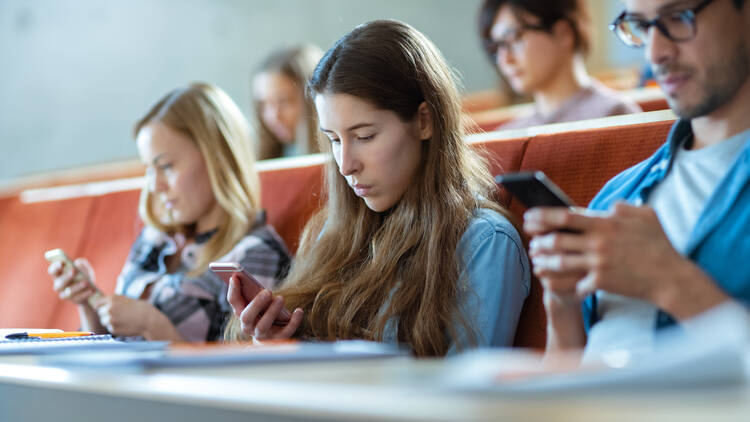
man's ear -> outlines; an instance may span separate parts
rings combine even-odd
[[[418,107],[417,116],[417,121],[419,129],[419,140],[427,140],[431,138],[433,134],[434,125],[432,113],[427,103],[423,101]]]

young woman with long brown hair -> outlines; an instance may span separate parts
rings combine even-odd
[[[523,243],[503,208],[491,201],[495,187],[485,161],[463,141],[459,97],[453,74],[437,48],[425,36],[408,25],[393,21],[374,21],[359,26],[337,42],[320,61],[307,87],[314,100],[322,133],[321,150],[332,157],[327,166],[327,204],[306,226],[297,258],[280,291],[264,291],[254,298],[243,298],[238,279],[231,280],[228,299],[236,314],[235,328],[258,340],[296,337],[321,340],[364,339],[406,344],[419,356],[441,355],[476,345],[512,345],[519,314],[529,288],[529,267]],[[285,305],[294,310],[288,326],[280,327],[271,324]]]

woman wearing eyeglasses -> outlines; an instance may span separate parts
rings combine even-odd
[[[480,10],[479,23],[480,34],[486,50],[500,72],[516,93],[532,96],[535,104],[531,113],[519,116],[501,126],[502,129],[519,128],[561,122],[595,118],[642,111],[637,105],[619,98],[617,94],[591,78],[585,69],[584,60],[590,48],[590,20],[588,8],[584,0],[485,0]]]

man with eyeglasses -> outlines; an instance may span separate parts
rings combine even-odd
[[[590,204],[589,209],[608,212],[598,213],[545,208],[530,209],[524,217],[524,228],[532,237],[530,249],[534,270],[544,288],[544,302],[547,313],[547,351],[585,347],[584,360],[612,350],[651,351],[655,345],[658,330],[685,321],[721,304],[745,312],[750,305],[750,29],[750,7],[747,0],[624,0],[626,9],[609,27],[629,46],[643,48],[656,78],[678,118],[665,144],[650,158],[612,179]]]

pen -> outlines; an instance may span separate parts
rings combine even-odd
[[[71,331],[69,332],[51,332],[41,333],[27,332],[15,333],[9,334],[4,337],[7,339],[51,339],[60,338],[77,337],[93,335],[94,334],[90,332],[78,331]]]

